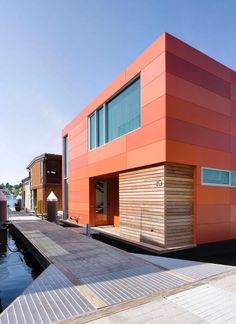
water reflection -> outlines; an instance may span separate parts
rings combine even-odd
[[[10,233],[9,230],[0,230],[0,312],[6,308],[17,296],[21,294],[26,287],[42,272],[42,268],[40,266],[26,250],[25,248],[13,233]]]
[[[7,252],[7,231],[4,229],[5,230],[1,229],[0,230],[0,254],[3,254]]]

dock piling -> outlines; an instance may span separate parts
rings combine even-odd
[[[58,200],[54,193],[52,191],[47,198],[47,213],[48,215],[47,220],[51,222],[57,222],[57,204]]]
[[[3,192],[1,188],[0,190],[0,224],[3,224],[7,222],[7,201],[6,197]]]

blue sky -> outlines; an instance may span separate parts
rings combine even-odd
[[[174,35],[226,65],[236,70],[236,0],[65,0],[0,0],[0,158],[0,182],[16,183],[26,176],[26,166],[35,156],[45,152],[61,153],[61,129],[94,98],[148,46],[162,33],[166,31]]]

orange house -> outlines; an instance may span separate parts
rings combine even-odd
[[[84,225],[88,223],[92,226],[113,225],[120,228],[120,236],[135,242],[142,242],[164,247],[178,247],[236,238],[236,72],[228,68],[169,34],[164,33],[73,120],[63,130],[64,216],[70,221]]]

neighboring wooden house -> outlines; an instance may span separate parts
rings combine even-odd
[[[38,213],[47,213],[47,208],[46,199],[52,190],[58,199],[58,210],[62,210],[62,155],[45,153],[41,155],[36,157],[35,157],[27,167],[29,171],[30,181],[31,205],[31,210],[37,210]]]
[[[31,210],[31,197],[30,182],[30,178],[29,176],[26,178],[22,179],[21,183],[22,185],[22,208],[26,210],[27,211]]]

